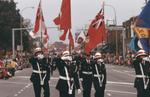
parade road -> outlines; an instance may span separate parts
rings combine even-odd
[[[111,65],[107,65],[107,82],[105,94],[105,97],[136,97],[136,91],[133,85],[134,80],[134,76],[135,74],[133,68],[131,68],[123,66]],[[34,94],[32,84],[29,79],[31,74],[31,68],[27,68],[29,69],[20,70],[22,71],[17,71],[15,77],[11,78],[7,80],[0,79],[0,97],[34,97]],[[50,91],[51,97],[59,97],[58,91],[55,88],[56,84],[58,80],[58,73],[59,72],[55,71],[49,83],[51,91],[50,89]],[[92,92],[91,97],[94,97],[94,88],[92,88]],[[77,94],[76,92],[76,97],[82,97],[82,92],[81,94]]]

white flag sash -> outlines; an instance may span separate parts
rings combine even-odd
[[[67,67],[64,67],[66,75],[68,87],[69,89],[68,93],[71,94],[72,94],[74,84],[71,85],[70,81],[71,79],[70,80],[68,72]]]
[[[147,88],[149,82],[149,80],[148,78],[146,82],[145,78],[147,77],[142,77],[143,78],[144,88],[144,89],[148,89]],[[144,73],[141,62],[140,64],[140,68],[142,75],[143,76],[145,76]]]
[[[40,70],[39,63],[37,61],[38,70],[40,73],[39,74],[40,80],[40,84],[43,85],[44,85],[44,81],[46,77],[46,73],[43,74],[45,74],[43,78],[42,79],[42,74]]]
[[[102,87],[104,78],[104,75],[102,73],[101,75],[99,74],[97,65],[95,65],[97,75],[96,75],[98,79],[100,87]],[[99,78],[102,77],[102,79]]]

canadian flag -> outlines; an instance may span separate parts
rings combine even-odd
[[[62,30],[62,32],[63,32],[59,38],[60,40],[65,41],[66,39],[66,35],[68,35],[69,43],[69,48],[70,50],[74,48],[74,41],[71,31],[71,0],[62,0],[62,2],[61,9],[59,14],[53,21],[58,27],[59,25],[60,30]]]
[[[71,28],[71,0],[62,0],[62,2],[61,9],[59,14],[53,21],[58,27],[59,25],[60,30],[64,31],[63,32],[63,34],[58,38],[63,41],[67,38],[66,37],[67,33],[70,33],[69,29],[70,31]]]
[[[30,32],[30,36],[33,38],[36,38],[41,37],[43,45],[44,45],[44,48],[48,48],[48,43],[49,37],[47,32],[47,28],[45,24],[42,10],[41,5],[41,1],[40,1],[36,15],[35,25],[34,26],[34,30]]]

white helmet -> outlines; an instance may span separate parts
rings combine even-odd
[[[101,58],[102,56],[102,54],[98,52],[96,52],[94,58],[95,59]]]
[[[42,49],[39,47],[38,47],[34,49],[34,54],[36,54],[38,52],[42,52]]]
[[[64,51],[62,54],[62,56],[69,56],[69,51]]]
[[[72,57],[70,55],[69,51],[64,51],[62,54],[61,60],[62,59],[63,60],[67,60],[72,61]]]
[[[136,53],[136,57],[140,56],[144,56],[148,55],[144,50],[140,50]]]

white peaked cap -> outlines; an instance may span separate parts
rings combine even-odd
[[[34,49],[34,54],[38,52],[42,52],[42,49],[39,47],[38,47]]]
[[[69,51],[64,51],[62,54],[61,60],[62,59],[63,60],[67,60],[72,61],[72,57],[70,55]]]
[[[66,56],[69,55],[69,51],[64,51],[62,54],[62,56]]]
[[[140,50],[136,53],[136,57],[144,55],[148,55],[147,54],[144,50]]]
[[[95,59],[103,57],[102,56],[102,54],[98,52],[96,52],[94,58]]]

